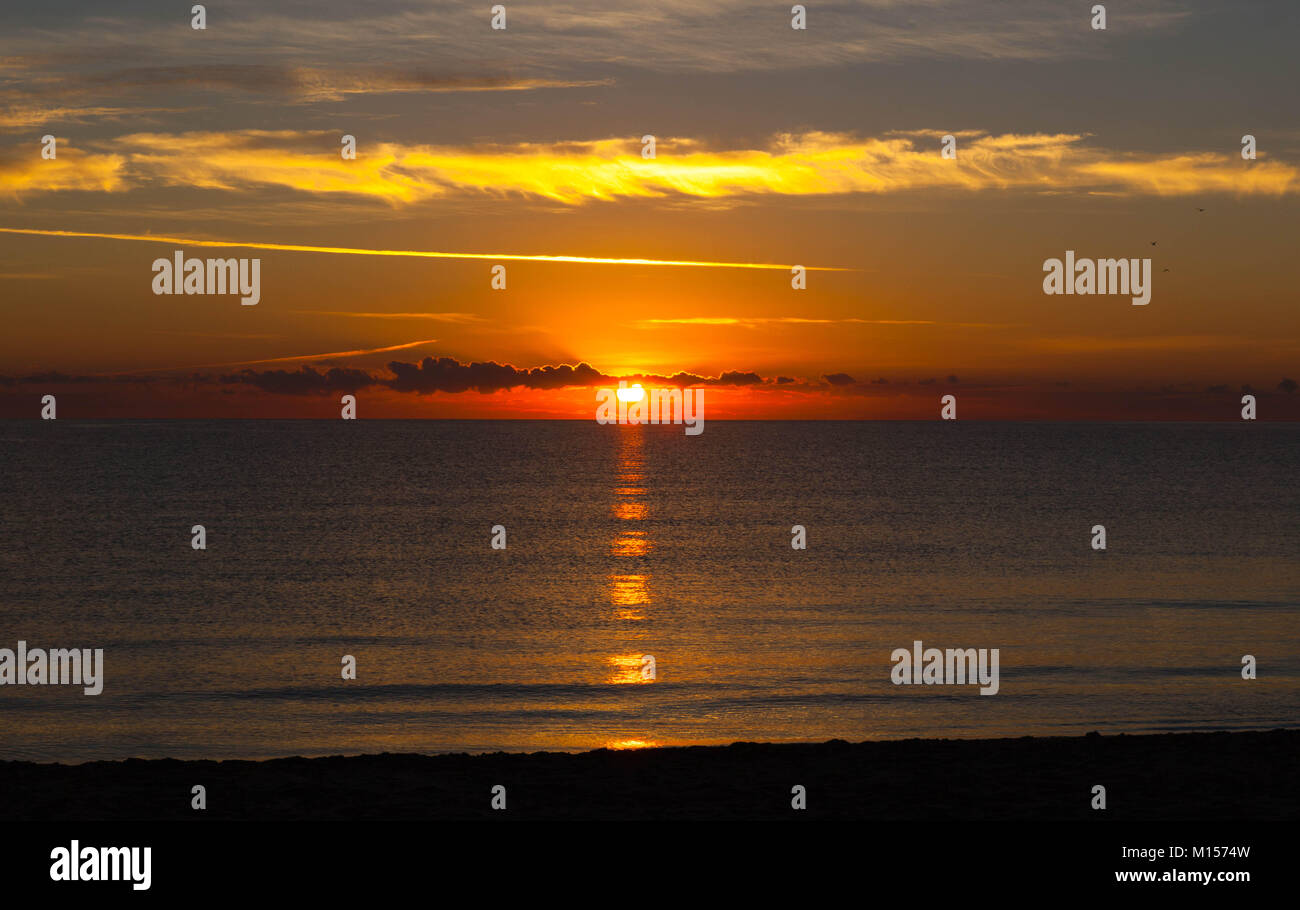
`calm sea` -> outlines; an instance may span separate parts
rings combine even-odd
[[[0,687],[0,758],[69,761],[130,757],[227,758],[399,751],[573,750],[645,744],[1103,733],[1300,726],[1300,426],[1289,424],[1048,424],[952,422],[710,422],[697,438],[676,427],[618,427],[566,421],[0,421],[0,646],[104,648],[105,692],[89,698],[77,687]],[[890,652],[920,639],[929,647],[1000,648],[1000,693],[981,697],[973,686],[892,686]],[[1240,678],[1244,654],[1258,658],[1258,680]],[[205,525],[208,550],[191,549],[191,526]],[[357,680],[340,679],[342,655],[357,658]],[[791,526],[807,527],[807,550],[791,549]],[[1091,549],[1092,525],[1106,526],[1108,549]],[[641,681],[641,655],[655,656],[656,680]],[[506,550],[490,549],[492,526],[506,527]]]

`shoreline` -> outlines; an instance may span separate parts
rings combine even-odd
[[[579,752],[400,754],[234,760],[127,759],[71,765],[0,761],[0,814],[15,821],[278,820],[646,820],[653,819],[746,820],[811,818],[885,821],[892,820],[1191,821],[1300,819],[1300,729],[1271,731],[1099,735],[997,739],[918,739],[862,742],[754,743]],[[207,809],[190,808],[194,785],[206,787]],[[492,788],[506,786],[506,810],[492,809]],[[806,810],[791,808],[793,786],[806,788]],[[1106,809],[1092,809],[1094,785],[1106,787]]]

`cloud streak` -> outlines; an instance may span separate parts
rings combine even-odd
[[[67,238],[87,238],[156,243],[178,246],[254,249],[272,251],[320,253],[325,254],[465,260],[519,261],[594,264],[718,268],[777,270],[789,270],[792,266],[782,264],[715,261],[595,257],[506,253],[471,253],[407,250],[386,250],[245,241],[231,241],[160,235],[88,232],[0,227],[0,233]],[[810,271],[853,271],[836,267],[806,266]]]
[[[111,91],[115,93],[136,89],[184,88],[209,91],[235,91],[280,95],[290,102],[340,101],[352,95],[424,93],[493,92],[533,91],[543,89],[599,87],[614,84],[612,79],[565,79],[440,73],[417,67],[319,67],[261,63],[180,63],[169,65],[109,69],[87,72],[63,72],[56,76],[35,74],[24,87],[33,98],[68,98],[93,96]],[[92,116],[95,109],[66,108],[62,114],[81,117]],[[116,116],[120,109],[99,109],[97,116]],[[0,113],[0,124],[5,124],[5,116]]]
[[[776,387],[777,381],[752,371],[726,370],[713,377],[684,371],[673,374],[608,374],[585,362],[522,368],[494,361],[463,362],[451,357],[426,357],[417,362],[389,361],[386,374],[353,368],[332,367],[324,370],[306,363],[295,371],[247,369],[227,374],[199,374],[196,369],[302,361],[319,361],[379,353],[433,343],[431,339],[378,348],[174,368],[86,376],[50,372],[19,377],[0,376],[0,385],[114,382],[180,382],[189,384],[248,385],[276,394],[308,395],[375,387],[411,394],[456,394],[473,391],[486,394],[515,389],[542,390],[610,386],[621,380],[677,387]],[[148,374],[162,372],[174,373],[168,378]],[[782,379],[784,389],[795,380]],[[816,382],[803,387],[819,387]]]
[[[939,325],[970,328],[995,328],[1008,327],[1008,323],[942,322],[931,320],[843,318],[771,317],[744,317],[710,316],[705,317],[650,318],[638,321],[637,326],[648,328],[683,325],[688,326],[713,326],[754,328],[772,325],[795,325],[828,326],[856,324],[882,326],[932,326]]]
[[[1050,60],[1105,56],[1074,7],[1055,0],[1018,0],[1011,15],[992,13],[986,0],[847,0],[810,7],[807,37],[791,32],[789,4],[765,7],[748,0],[668,0],[649,5],[640,0],[603,0],[598,4],[568,0],[518,0],[508,5],[510,29],[505,35],[487,28],[488,7],[469,0],[428,5],[391,0],[374,0],[363,5],[316,3],[308,16],[252,5],[224,17],[220,25],[225,53],[253,63],[276,58],[302,60],[315,67],[356,58],[392,60],[404,64],[433,58],[454,69],[505,64],[543,73],[573,66],[573,61],[665,72],[747,72],[920,59]],[[143,48],[155,55],[174,53],[175,31],[156,10],[112,11],[96,8],[80,22],[60,9],[61,52],[50,54],[46,30],[11,28],[0,45],[0,56],[32,61],[49,57],[55,63],[80,62],[77,49],[108,46],[125,59],[139,59]],[[1124,5],[1124,28],[1141,38],[1172,31],[1196,14],[1175,0],[1129,0]],[[275,88],[293,91],[292,82]]]
[[[354,318],[394,319],[399,320],[410,319],[427,320],[460,325],[480,324],[488,322],[487,318],[471,313],[449,312],[366,312],[326,310],[292,310],[296,314],[347,317]]]
[[[522,197],[570,206],[620,199],[691,198],[728,201],[761,196],[827,196],[936,190],[957,191],[1094,192],[1156,196],[1219,194],[1280,196],[1300,192],[1300,168],[1267,157],[1248,163],[1230,152],[1148,153],[1113,151],[1089,145],[1082,134],[980,134],[962,140],[956,160],[942,159],[933,131],[868,137],[820,131],[778,134],[759,148],[714,148],[694,138],[660,138],[654,159],[643,158],[640,141],[622,138],[542,143],[527,142],[466,146],[406,145],[390,141],[363,144],[355,161],[340,158],[338,132],[253,130],[238,132],[137,133],[103,141],[104,155],[78,158],[75,172],[96,165],[112,179],[80,176],[80,187],[113,192],[154,184],[242,193],[267,186],[319,197],[350,196],[398,207],[454,196]],[[12,195],[70,187],[38,180],[40,161],[12,159],[0,167],[0,192]]]
[[[285,356],[280,357],[217,363],[203,364],[194,368],[205,368],[290,362],[309,362],[338,359],[369,355],[407,349],[424,345],[437,343],[438,339],[429,339],[375,348],[350,350],[318,354]]]

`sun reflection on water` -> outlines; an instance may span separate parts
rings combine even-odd
[[[611,555],[616,562],[607,578],[608,596],[613,609],[612,617],[617,623],[638,624],[646,622],[646,613],[652,602],[649,573],[636,560],[649,554],[654,546],[647,529],[636,524],[648,522],[649,507],[644,498],[647,491],[644,453],[645,435],[641,426],[626,426],[620,428],[611,513],[619,525],[611,545]],[[640,684],[653,681],[642,677],[642,652],[618,653],[607,658],[612,669],[608,681],[613,684]],[[627,633],[621,634],[615,648],[625,648],[644,636],[645,631],[633,632],[634,626],[629,625]]]
[[[654,680],[644,678],[642,672],[643,658],[642,653],[637,653],[614,655],[607,660],[611,666],[611,674],[608,679],[608,683],[617,685],[648,684]]]

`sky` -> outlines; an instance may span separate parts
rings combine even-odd
[[[206,29],[193,29],[189,3],[51,3],[6,8],[0,47],[0,417],[38,417],[42,395],[56,394],[60,417],[338,417],[342,394],[356,394],[358,417],[593,417],[596,389],[625,381],[704,388],[708,418],[936,419],[942,395],[956,395],[959,418],[1237,420],[1243,392],[1258,396],[1260,419],[1300,419],[1294,248],[1300,212],[1299,7],[1292,2],[1108,2],[1106,29],[1093,29],[1092,2],[871,1],[805,4],[807,29],[792,29],[789,2],[506,2],[505,29],[492,29],[490,3],[225,2],[206,4]],[[1135,307],[1128,295],[1045,295],[1043,263],[1070,250],[1079,258],[1151,258],[1151,302]],[[154,294],[154,260],[196,256],[260,258],[260,301],[249,307],[231,294]],[[340,155],[342,136],[356,137],[355,160]],[[794,265],[806,267],[805,288],[791,287]],[[1241,157],[1245,134],[1256,139],[1255,159]],[[955,139],[956,158],[940,154],[945,135]],[[504,266],[505,288],[491,286],[495,265]]]

